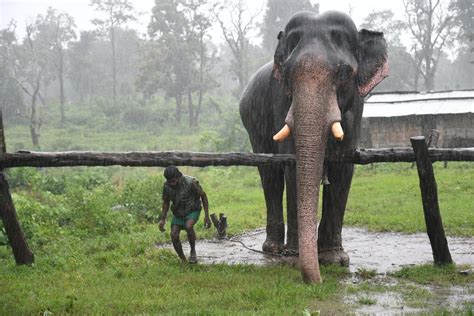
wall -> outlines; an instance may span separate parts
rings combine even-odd
[[[359,147],[364,148],[411,147],[410,141],[410,137],[422,135],[428,137],[432,129],[437,129],[440,133],[437,147],[474,147],[474,114],[469,113],[464,114],[430,115],[391,117],[367,118],[363,118],[360,143]]]

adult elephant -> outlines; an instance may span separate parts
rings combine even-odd
[[[296,153],[296,166],[259,166],[267,210],[267,238],[263,245],[263,251],[280,252],[284,247],[285,230],[282,199],[285,183],[287,194],[287,249],[299,250],[299,263],[305,282],[320,282],[317,243],[319,247],[319,260],[326,262],[338,262],[348,265],[349,258],[342,248],[341,233],[344,214],[354,168],[353,164],[336,162],[324,162],[326,147],[330,154],[347,152],[355,149],[358,140],[363,107],[363,99],[388,73],[386,46],[383,33],[364,30],[358,31],[350,17],[343,13],[330,11],[320,15],[304,11],[295,14],[278,35],[278,43],[274,56],[274,61],[265,65],[254,74],[243,93],[240,104],[240,114],[251,141],[253,151],[257,153]],[[326,174],[330,184],[323,186],[323,211],[318,234],[316,213],[323,170]],[[336,137],[328,137],[332,129]],[[282,141],[290,133],[292,137]]]

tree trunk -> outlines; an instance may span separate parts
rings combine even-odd
[[[181,119],[182,105],[182,96],[181,94],[177,94],[175,97],[176,101],[176,111],[175,118],[177,123],[181,123]]]
[[[192,127],[196,126],[195,114],[195,110],[194,105],[192,99],[192,94],[189,90],[188,92],[188,102],[189,120],[189,125]]]
[[[32,141],[33,147],[36,148],[40,148],[39,139],[40,135],[37,131],[36,128],[33,123],[31,124],[30,125],[30,133]]]
[[[202,106],[203,94],[204,92],[202,86],[199,90],[198,102],[197,107],[195,114],[195,126],[198,126],[199,124],[199,117],[201,110]]]
[[[31,101],[31,105],[30,126],[30,134],[32,139],[32,143],[35,149],[40,147],[39,140],[40,135],[39,133],[40,123],[38,117],[37,104],[37,100],[39,92],[40,86],[40,80],[41,76],[42,75],[38,74],[35,90],[34,90]]]
[[[58,74],[60,90],[60,112],[61,116],[60,127],[64,129],[65,121],[65,105],[64,84],[64,68],[63,64],[64,62],[64,58],[62,50],[61,50],[59,54],[60,57],[59,60]]]
[[[114,108],[116,107],[117,103],[117,93],[116,89],[117,85],[116,70],[116,56],[115,37],[115,32],[113,24],[111,27],[111,36],[112,56],[112,67],[113,87],[113,102]]]

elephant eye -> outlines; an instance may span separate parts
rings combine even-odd
[[[342,37],[340,32],[335,30],[333,30],[329,33],[331,34],[331,39],[333,43],[341,44],[342,40]]]
[[[297,33],[291,33],[288,38],[288,50],[289,52],[293,51],[298,44],[300,40],[300,35]]]

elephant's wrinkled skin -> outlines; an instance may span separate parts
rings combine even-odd
[[[241,98],[240,107],[241,118],[249,135],[253,150],[257,153],[296,153],[296,167],[259,166],[267,210],[267,237],[263,247],[263,251],[278,252],[284,248],[285,231],[283,217],[282,197],[285,184],[287,193],[287,224],[288,228],[286,247],[299,251],[299,262],[305,282],[320,282],[317,247],[320,261],[347,264],[349,259],[342,247],[341,236],[342,224],[353,172],[353,164],[328,162],[323,164],[326,147],[329,152],[350,151],[357,145],[363,108],[363,97],[388,74],[386,44],[382,33],[364,30],[358,31],[350,18],[341,12],[327,12],[318,16],[308,12],[299,12],[292,17],[283,31],[278,34],[278,42],[273,62],[266,64],[253,75]],[[324,166],[330,183],[323,188],[323,211],[318,234],[316,215],[320,184]],[[331,123],[341,121],[345,135],[341,143],[336,141],[329,135]],[[292,136],[279,144],[271,139],[286,123],[290,128]]]

